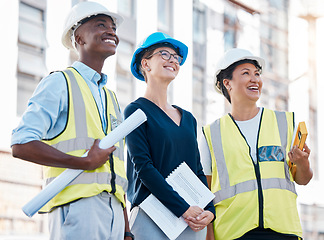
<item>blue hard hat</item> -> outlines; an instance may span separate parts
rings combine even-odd
[[[140,80],[144,81],[144,77],[140,71],[139,67],[141,63],[142,54],[141,54],[143,51],[156,44],[163,43],[168,43],[172,45],[177,51],[178,49],[178,53],[183,59],[180,65],[183,65],[187,57],[188,51],[188,47],[183,43],[175,39],[164,33],[160,32],[156,32],[150,35],[141,42],[136,50],[133,55],[131,63],[131,71],[134,76]]]

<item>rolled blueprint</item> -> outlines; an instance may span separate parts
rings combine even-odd
[[[57,177],[49,184],[37,195],[31,200],[26,204],[22,208],[23,212],[29,217],[31,217],[37,212],[48,202],[53,198],[67,186],[85,170],[73,169],[67,169]],[[111,147],[126,136],[148,119],[145,114],[142,110],[138,109],[126,119],[117,127],[106,136],[100,141],[99,146],[102,149],[106,149]],[[83,157],[87,156],[87,151],[83,156]]]

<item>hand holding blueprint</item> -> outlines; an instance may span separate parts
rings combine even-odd
[[[22,208],[23,212],[28,216],[31,217],[45,205],[49,201],[53,198],[67,186],[77,177],[83,172],[83,170],[75,169],[67,169],[57,177],[48,185],[37,195]],[[99,146],[102,149],[106,149],[111,147],[147,120],[145,113],[142,110],[138,109],[105,137],[100,141]],[[86,152],[83,157],[88,156]]]

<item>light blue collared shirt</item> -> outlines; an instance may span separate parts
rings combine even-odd
[[[66,81],[62,73],[60,72],[55,72],[42,79],[29,101],[28,106],[22,117],[18,127],[13,130],[12,134],[11,145],[18,144],[23,144],[34,140],[51,139],[61,132],[62,132],[65,127],[68,115],[68,95]],[[107,76],[104,74],[100,74],[83,63],[76,61],[72,66],[79,72],[86,82],[90,89],[97,105],[103,125],[103,129],[106,129],[107,121],[105,114],[105,94],[103,88],[107,82]]]

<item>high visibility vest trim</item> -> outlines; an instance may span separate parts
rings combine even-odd
[[[78,184],[87,184],[91,183],[106,184],[110,184],[109,182],[111,178],[111,173],[103,172],[82,172],[80,176],[73,180],[68,186],[70,186]],[[119,176],[120,175],[116,175],[116,184],[120,185],[123,189],[127,189],[127,185],[128,183],[127,179],[124,178]],[[50,178],[46,179],[46,185],[53,181],[56,178],[54,177],[52,178]]]
[[[210,130],[214,133],[211,138],[212,144],[214,151],[215,157],[217,153],[217,160],[216,162],[218,171],[221,190],[216,192],[214,197],[213,203],[216,204],[221,201],[234,196],[237,194],[246,192],[256,190],[258,189],[257,180],[252,180],[244,182],[239,183],[235,185],[231,186],[230,185],[228,170],[226,164],[223,150],[221,137],[220,130],[220,118],[214,122],[214,123],[210,125]],[[285,173],[286,179],[284,180],[280,178],[264,179],[261,180],[262,185],[262,189],[267,189],[271,188],[284,189],[292,192],[296,194],[295,186],[291,180],[290,182],[289,168],[288,164],[289,163],[285,162]],[[284,153],[286,153],[287,139],[287,122],[286,117],[284,112],[279,112],[275,111],[279,128],[279,132],[282,145],[281,148]]]
[[[73,68],[69,68],[63,72],[67,82],[69,99],[69,113],[65,129],[55,137],[51,139],[43,139],[44,142],[63,152],[76,156],[82,156],[86,149],[90,149],[93,144],[95,138],[103,138],[107,129],[112,130],[122,122],[122,117],[116,97],[113,92],[104,87],[106,106],[106,114],[107,124],[106,129],[103,129],[103,125],[100,117],[98,108],[94,100],[86,83],[82,79],[81,75]],[[67,186],[62,192],[46,205],[40,212],[47,212],[55,207],[77,199],[81,197],[86,197],[97,193],[95,191],[113,191],[117,198],[125,205],[124,196],[128,184],[124,167],[124,154],[123,149],[124,143],[123,139],[115,144],[116,149],[111,156],[112,160],[109,161],[101,167],[92,171],[85,171]],[[45,167],[45,184],[47,185],[56,178],[65,169],[59,168]],[[91,116],[93,120],[100,123],[94,128],[90,129],[91,136],[89,136],[87,118]],[[91,193],[87,193],[84,187],[81,190],[79,187],[93,184],[99,184],[98,187],[89,189]],[[108,98],[110,98],[113,109],[109,109]],[[78,192],[82,192],[82,196],[78,196]],[[86,105],[84,97],[88,99]],[[89,110],[85,109],[87,104]],[[76,77],[80,78],[78,81]],[[83,87],[83,93],[81,90]],[[69,136],[73,136],[71,139]]]
[[[54,144],[51,146],[65,153],[77,150],[88,149],[90,149],[92,146],[95,139],[87,137],[86,138],[78,139],[71,139]],[[120,147],[116,146],[116,150],[114,151],[114,155],[117,156],[121,156],[124,154]],[[82,131],[88,131],[86,130],[82,129],[84,130]]]
[[[257,182],[255,179],[251,180],[236,184],[237,185],[230,186],[225,189],[222,189],[214,193],[215,197],[213,201],[214,205],[226,199],[233,197],[238,194],[246,192],[253,191],[258,189]],[[277,178],[271,178],[269,179],[261,179],[261,181],[262,189],[266,190],[267,189],[284,189],[292,192],[296,194],[297,194],[294,185],[290,184],[290,183],[283,179]]]

